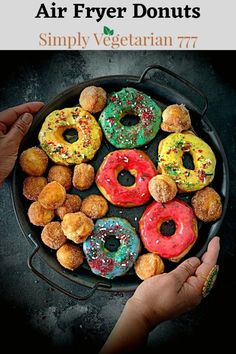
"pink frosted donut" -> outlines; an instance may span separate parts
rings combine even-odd
[[[177,199],[170,201],[165,204],[158,202],[151,203],[146,209],[139,222],[140,232],[141,238],[146,249],[150,252],[158,254],[161,257],[166,258],[172,261],[177,262],[189,251],[197,239],[198,233],[197,222],[192,209],[189,205],[184,202]],[[164,236],[161,232],[161,226],[164,222],[173,220],[175,224],[175,233],[171,236]]]
[[[144,205],[150,198],[150,193],[148,189],[148,184],[152,177],[157,174],[156,168],[148,156],[143,151],[134,149],[130,150],[117,150],[110,153],[106,156],[97,173],[96,178],[96,184],[101,192],[112,204],[123,207],[130,207]],[[123,170],[128,170],[135,178],[135,183],[131,186],[123,186],[118,181],[118,174]]]

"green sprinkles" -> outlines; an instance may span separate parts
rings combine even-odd
[[[180,148],[181,150],[184,144],[184,142],[182,141],[178,141],[176,142],[175,143],[173,147],[173,149],[178,148],[176,149]]]
[[[165,168],[168,174],[176,176],[179,175],[180,172],[178,170],[174,164],[168,164],[170,165],[166,165]]]

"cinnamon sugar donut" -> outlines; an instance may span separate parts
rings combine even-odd
[[[67,240],[67,239],[64,234],[61,227],[61,223],[57,221],[53,222],[51,222],[44,226],[44,229],[42,230],[41,237],[43,243],[52,249],[56,250],[60,248]]]
[[[78,195],[66,194],[66,198],[64,202],[61,206],[56,209],[56,216],[57,214],[60,218],[62,220],[64,216],[68,213],[72,213],[77,212],[80,210],[81,204],[81,199]]]
[[[48,164],[48,158],[45,152],[41,149],[37,147],[32,147],[22,152],[20,156],[19,162],[22,169],[25,173],[31,176],[42,176],[45,172],[47,168]]]
[[[196,192],[192,199],[192,205],[195,213],[198,218],[204,222],[211,222],[216,220],[220,218],[222,214],[222,207],[221,198],[219,194],[212,188],[210,187],[206,187],[200,191]]]
[[[56,255],[58,262],[65,268],[73,271],[79,267],[83,262],[84,258],[82,250],[77,246],[70,243],[67,243],[63,245],[57,250]]]
[[[82,201],[81,210],[84,213],[89,217],[93,219],[96,219],[101,218],[105,216],[108,210],[108,204],[105,198],[100,195],[91,194]]]
[[[163,111],[162,115],[162,119],[161,128],[163,131],[170,132],[182,132],[182,131],[190,129],[191,125],[191,121],[188,109],[182,104],[181,105],[175,104],[169,106]]]
[[[57,165],[53,165],[49,170],[48,175],[48,180],[49,182],[56,181],[62,185],[66,190],[67,191],[71,188],[72,184],[72,172],[70,168],[66,166]]]
[[[150,181],[148,186],[149,190],[150,193],[154,200],[164,203],[168,201],[173,199],[176,196],[177,192],[177,187],[175,181],[168,176],[166,175],[155,175]]]
[[[72,182],[74,187],[79,190],[84,190],[89,189],[92,185],[94,181],[95,174],[93,166],[89,164],[85,163],[81,163],[80,165],[76,165],[74,169],[73,177]]]
[[[147,253],[139,256],[137,260],[134,265],[134,268],[135,272],[140,279],[143,280],[162,273],[164,272],[164,264],[162,260],[157,254],[151,253]]]
[[[91,113],[96,113],[102,110],[105,106],[107,97],[106,92],[103,88],[94,86],[88,86],[82,91],[80,95],[79,102],[82,108],[87,111]]]
[[[28,216],[30,221],[33,225],[40,226],[44,226],[50,222],[51,222],[55,215],[54,211],[45,209],[38,201],[34,201],[30,206],[28,210]]]
[[[39,176],[41,177],[27,176],[23,182],[23,194],[28,200],[35,201],[37,200],[39,195],[42,190],[47,184],[47,180],[45,177]]]
[[[76,243],[81,243],[85,241],[88,236],[92,233],[94,226],[93,221],[84,214],[85,213],[79,212],[75,212],[77,213],[69,213],[64,216],[62,223],[62,229],[67,238],[71,240]]]
[[[39,195],[38,200],[42,206],[46,209],[55,209],[61,206],[64,202],[66,198],[66,191],[64,187],[62,185],[55,181],[48,183],[43,189]]]

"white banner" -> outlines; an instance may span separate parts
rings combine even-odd
[[[236,49],[235,32],[235,22],[236,4],[235,0],[216,1],[204,0],[121,0],[117,2],[113,0],[91,0],[87,1],[67,0],[13,0],[2,0],[0,15],[0,49],[7,50],[25,50],[29,49],[44,50],[65,50],[69,49],[80,50],[128,50],[196,50],[225,50]]]

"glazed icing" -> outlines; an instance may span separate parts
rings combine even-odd
[[[75,164],[79,164],[85,161],[92,159],[101,145],[102,135],[101,129],[94,117],[88,112],[79,107],[72,107],[54,111],[47,116],[43,124],[39,133],[39,140],[42,148],[55,163],[59,163],[64,165]],[[70,143],[64,139],[63,134],[67,129],[73,129],[71,128],[78,130],[78,139],[76,142]]]
[[[187,132],[185,133],[174,133],[169,135],[160,142],[158,152],[158,170],[163,174],[167,175],[173,179],[174,179],[180,192],[191,192],[199,190],[208,185],[214,178],[216,162],[215,156],[210,146],[201,139],[193,134]],[[182,157],[185,152],[189,152],[193,156],[194,170],[187,169],[183,166]]]
[[[161,121],[161,111],[158,105],[148,96],[142,92],[136,90],[136,89],[127,87],[118,92],[112,93],[109,98],[109,102],[99,117],[99,122],[108,141],[117,148],[123,148],[121,149],[139,147],[148,143],[155,137],[159,129]],[[137,124],[132,126],[124,126],[120,120],[127,114],[135,115],[139,117],[141,121]]]
[[[150,198],[150,194],[148,188],[148,184],[151,178],[157,174],[157,172],[154,165],[148,156],[140,150],[132,149],[134,150],[117,150],[108,154],[105,158],[97,173],[95,181],[100,191],[112,204],[123,207],[128,207],[142,205],[146,203]],[[119,183],[117,179],[118,175],[123,170],[128,170],[135,178],[135,183],[131,186],[124,186]]]
[[[170,259],[177,258],[186,254],[197,239],[197,223],[192,208],[184,202],[174,198],[173,200],[164,204],[155,201],[148,206],[141,218],[139,223],[141,238],[145,247],[149,252],[156,253],[161,257]],[[162,223],[173,219],[176,229],[174,235],[170,236],[163,236],[160,231]]]
[[[140,249],[140,240],[131,224],[125,219],[117,217],[110,217],[97,220],[95,224],[93,232],[86,240],[83,244],[83,249],[89,265],[94,274],[110,279],[123,275],[132,267],[138,256]],[[115,236],[115,238],[119,240],[120,244],[117,250],[113,252],[108,250],[105,246],[105,243],[109,235]]]

